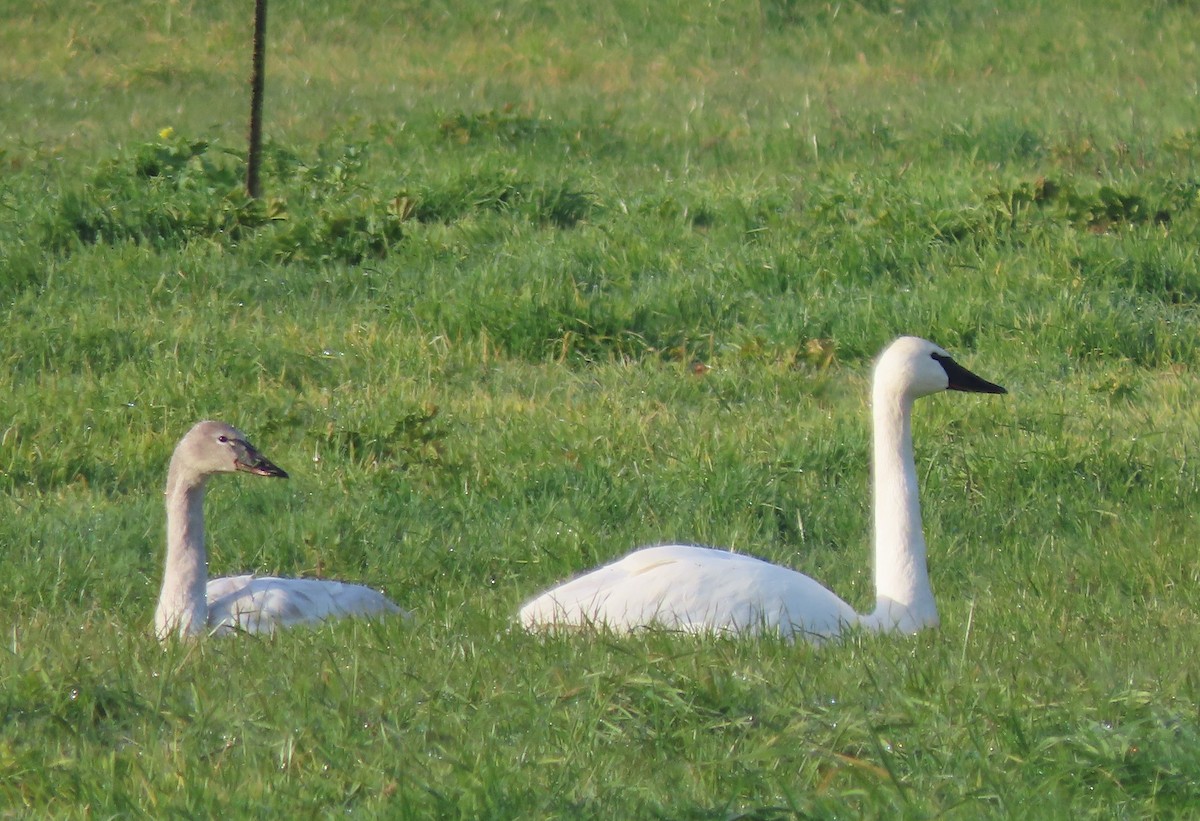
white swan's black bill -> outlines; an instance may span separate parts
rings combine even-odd
[[[960,365],[951,357],[933,353],[933,358],[941,364],[947,375],[949,382],[948,389],[957,391],[996,394],[1004,394],[1008,391],[1003,387],[988,381],[977,375]]]

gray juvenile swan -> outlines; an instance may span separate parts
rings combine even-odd
[[[977,376],[956,363],[940,346],[916,337],[900,337],[883,351],[874,370],[872,403],[874,438],[874,518],[876,607],[873,613],[860,615],[843,600],[811,578],[787,568],[723,550],[687,545],[667,545],[640,549],[615,562],[564,583],[528,602],[520,610],[519,620],[528,629],[603,627],[619,632],[652,625],[692,632],[753,632],[768,630],[815,641],[836,636],[855,625],[870,631],[912,633],[939,622],[927,568],[911,434],[911,410],[915,399],[945,390],[1000,394],[1006,390]]]
[[[167,551],[163,582],[155,617],[155,629],[158,639],[239,632],[261,633],[301,624],[315,624],[331,618],[404,613],[401,609],[378,592],[364,586],[324,580],[275,578],[246,575],[208,580],[204,530],[204,497],[207,480],[215,474],[241,471],[260,476],[286,478],[288,474],[260,454],[235,427],[216,421],[203,421],[195,425],[177,445],[170,462],[166,491]]]

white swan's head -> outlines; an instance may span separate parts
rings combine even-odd
[[[260,476],[287,478],[288,474],[265,457],[250,443],[242,432],[228,424],[217,421],[203,421],[196,424],[183,438],[176,447],[172,462],[185,467],[191,474],[203,477],[218,473],[245,472]]]
[[[881,354],[875,367],[875,389],[912,398],[917,398],[948,389],[969,392],[1003,394],[1007,392],[1005,388],[981,378],[957,363],[945,350],[933,343],[917,337],[906,336],[896,339]]]

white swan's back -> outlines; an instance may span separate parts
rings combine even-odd
[[[602,626],[620,633],[648,625],[688,632],[733,632],[737,633],[778,632],[786,637],[798,634],[814,640],[836,635],[859,619],[852,607],[815,581],[799,573],[749,556],[701,546],[665,545],[638,550],[617,561],[560,585],[527,603],[520,611],[521,624],[532,630],[541,626]]]
[[[814,640],[835,636],[856,625],[865,630],[913,632],[939,623],[928,575],[912,448],[910,416],[914,399],[944,390],[1003,394],[1006,390],[969,372],[933,343],[914,337],[900,337],[884,350],[876,365],[873,382],[875,566],[876,609],[862,616],[828,589],[803,574],[750,557],[708,548],[678,545],[645,548],[549,590],[521,607],[519,618],[527,630],[602,627],[621,632],[648,625],[688,631],[751,633],[767,630]]]

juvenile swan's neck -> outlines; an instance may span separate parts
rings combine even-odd
[[[176,632],[184,637],[204,634],[207,622],[207,563],[204,531],[203,508],[206,478],[186,468],[178,456],[173,456],[170,466],[166,491],[167,543],[166,563],[162,587],[155,618],[156,634],[161,640]]]
[[[874,388],[872,405],[874,445],[873,467],[876,610],[863,621],[874,630],[910,633],[939,622],[928,574],[911,434],[912,397],[884,381]]]

